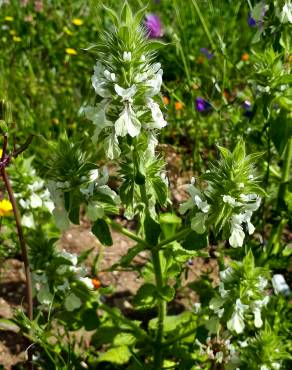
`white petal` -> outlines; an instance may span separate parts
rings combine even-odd
[[[199,195],[195,195],[194,200],[197,206],[202,212],[207,213],[209,211],[210,207],[208,203],[206,202],[208,201],[202,201],[202,200]]]
[[[88,289],[94,289],[94,286],[92,282],[92,281],[93,280],[88,277],[79,277],[79,279],[78,280],[84,284],[85,284]]]
[[[137,90],[136,85],[133,85],[129,88],[123,88],[117,84],[116,83],[114,87],[116,92],[121,98],[122,96],[122,101],[125,101],[131,99],[135,94]]]
[[[244,329],[245,326],[244,321],[242,315],[238,314],[235,310],[231,318],[227,323],[227,326],[229,330],[234,331],[238,334],[242,333]]]
[[[116,122],[115,123],[115,127],[116,135],[119,136],[126,136],[126,134],[128,134],[132,137],[139,135],[141,129],[141,125],[130,105],[126,104],[126,105],[120,116]]]
[[[114,133],[111,134],[105,138],[103,144],[106,155],[109,159],[119,158],[121,152],[119,147],[119,143],[116,135]]]
[[[109,90],[107,90],[106,85],[103,74],[104,72],[104,68],[100,62],[97,62],[96,66],[94,68],[94,74],[92,77],[92,84],[94,88],[96,93],[100,96],[104,98],[107,98],[111,96],[111,94]]]
[[[258,328],[262,327],[263,323],[263,322],[261,318],[261,312],[259,308],[255,308],[253,312],[254,314],[254,324],[256,328]]]
[[[149,97],[147,104],[148,107],[151,111],[152,118],[154,123],[154,127],[152,128],[157,128],[159,129],[165,127],[167,124],[168,123],[164,120],[163,115],[158,104],[151,99]]]
[[[146,84],[149,88],[145,95],[148,97],[151,97],[158,94],[160,91],[162,83],[162,76],[163,72],[161,68],[151,80],[148,80]]]
[[[237,227],[232,228],[231,235],[229,239],[229,242],[231,246],[237,248],[235,247],[240,247],[244,244],[243,243],[245,236],[244,232],[241,226],[237,226]]]
[[[38,208],[42,206],[42,199],[36,194],[32,194],[30,198],[30,204],[32,208]]]

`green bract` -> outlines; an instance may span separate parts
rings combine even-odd
[[[180,212],[183,214],[190,210],[191,228],[200,234],[204,233],[208,228],[213,227],[216,235],[223,229],[223,236],[229,235],[229,242],[232,247],[239,247],[243,245],[245,235],[243,225],[245,225],[249,234],[253,234],[255,229],[251,222],[252,213],[259,208],[261,200],[261,196],[265,195],[264,191],[259,185],[259,179],[255,174],[254,166],[256,161],[262,154],[258,154],[246,155],[244,142],[241,139],[232,153],[225,148],[219,147],[222,157],[221,161],[211,164],[210,168],[201,178],[205,184],[200,187],[194,185],[195,181],[189,186],[188,191],[192,198],[180,206]]]
[[[155,132],[167,125],[159,106],[160,99],[159,95],[162,82],[162,71],[160,63],[154,63],[153,43],[147,39],[145,30],[139,23],[142,14],[133,15],[129,7],[125,4],[120,16],[111,11],[116,23],[111,32],[105,32],[101,37],[101,41],[97,48],[98,58],[92,78],[92,84],[99,101],[93,106],[84,107],[85,116],[93,122],[96,126],[92,142],[102,142],[107,157],[111,159],[121,156],[122,145],[127,137],[135,138],[142,132],[146,132],[149,150],[154,156],[154,148],[156,144]]]

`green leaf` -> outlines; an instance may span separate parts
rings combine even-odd
[[[160,205],[164,205],[166,203],[167,197],[167,190],[168,190],[167,186],[163,180],[159,177],[155,177],[151,179],[151,183],[156,195],[157,200]]]
[[[185,239],[181,244],[184,249],[189,250],[197,250],[205,248],[208,246],[208,238],[206,233],[204,234],[199,234],[194,231],[193,231],[187,235]]]
[[[136,307],[145,309],[152,308],[155,304],[156,303],[157,291],[156,286],[150,283],[146,283],[139,288],[136,294],[133,299],[133,303]]]
[[[132,355],[130,350],[129,350],[128,346],[118,346],[110,349],[104,353],[99,356],[98,361],[99,362],[108,362],[120,365],[126,364],[130,359]]]
[[[5,121],[4,120],[0,120],[0,131],[4,133],[7,133],[8,131],[8,127]]]
[[[148,212],[147,211],[144,222],[144,227],[145,235],[147,243],[153,246],[157,245],[158,243],[158,239],[161,232],[161,229],[159,223],[158,223],[150,216]]]
[[[160,293],[161,297],[166,301],[169,302],[173,300],[175,295],[175,289],[173,287],[169,286],[164,286],[159,293]]]
[[[119,262],[119,264],[123,267],[128,267],[131,262],[135,257],[138,254],[144,250],[145,248],[143,245],[139,244],[138,244],[128,250],[126,255],[122,256]]]
[[[168,238],[174,235],[177,228],[181,223],[183,221],[174,213],[163,213],[165,214],[161,214],[159,218],[159,222],[165,238]]]
[[[94,330],[98,328],[100,324],[99,318],[97,314],[96,309],[90,308],[88,309],[86,309],[82,314],[82,321],[84,325],[85,329],[85,330],[89,331]]]
[[[74,224],[79,225],[80,221],[79,214],[80,216],[80,206],[78,205],[77,207],[71,208],[68,214],[69,220]]]
[[[1,318],[0,321],[0,330],[7,331],[11,331],[17,333],[20,331],[19,325],[18,327],[12,320]]]
[[[285,112],[281,112],[278,116],[270,121],[271,129],[271,137],[274,144],[276,148],[280,155],[282,155],[286,145],[289,138],[292,134],[292,123],[291,121]]]
[[[106,246],[112,246],[113,243],[109,227],[107,223],[102,219],[98,219],[94,224],[92,227],[92,233],[98,238],[101,243],[102,244]]]

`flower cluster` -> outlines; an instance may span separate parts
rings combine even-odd
[[[214,362],[219,363],[217,364],[229,363],[235,354],[235,347],[231,342],[229,338],[222,338],[216,337],[212,338],[208,337],[205,344],[201,343],[198,339],[195,340],[196,344],[200,347],[200,354],[205,354],[208,358]]]
[[[239,334],[243,332],[247,322],[253,321],[254,328],[259,328],[263,326],[261,314],[262,309],[269,303],[269,297],[266,292],[268,272],[263,268],[255,267],[253,255],[250,251],[242,262],[232,262],[228,268],[220,272],[220,283],[218,289],[218,296],[211,299],[209,306],[216,316],[224,319],[227,323],[227,328],[232,332]]]
[[[199,234],[204,234],[212,224],[216,234],[223,229],[223,236],[229,235],[229,242],[232,247],[242,247],[245,236],[244,224],[249,234],[253,234],[255,229],[251,222],[252,213],[259,208],[261,200],[260,196],[265,194],[263,190],[258,186],[258,180],[254,173],[254,161],[260,154],[245,156],[245,144],[240,140],[233,153],[223,148],[219,148],[223,157],[218,163],[211,165],[211,169],[201,177],[207,183],[207,187],[201,189],[195,186],[195,179],[188,188],[191,198],[180,206],[180,212],[183,214],[190,210],[191,222],[191,228]]]
[[[35,228],[35,211],[52,212],[54,205],[51,199],[50,194],[44,182],[37,174],[36,170],[33,165],[33,157],[28,158],[18,158],[17,160],[18,174],[11,170],[11,178],[13,186],[15,190],[15,196],[19,204],[22,215],[22,225],[28,228]],[[19,182],[18,176],[20,172],[22,176]]]
[[[46,263],[45,270],[36,270],[33,274],[33,279],[37,298],[40,303],[44,305],[51,305],[53,300],[60,302],[64,301],[64,306],[67,311],[72,311],[81,307],[83,295],[78,293],[80,288],[83,292],[85,287],[89,290],[94,290],[95,286],[91,279],[89,277],[85,277],[86,273],[86,269],[79,266],[77,255],[64,251],[56,251],[53,255],[49,262]]]
[[[94,143],[102,141],[105,152],[108,158],[112,159],[120,156],[122,140],[127,136],[133,138],[138,136],[143,129],[148,135],[149,145],[153,147],[153,143],[156,143],[154,132],[167,124],[160,109],[157,98],[160,92],[163,72],[160,63],[154,63],[151,41],[146,39],[145,31],[134,16],[132,16],[126,20],[120,18],[119,23],[112,33],[103,35],[102,43],[99,47],[99,57],[92,78],[92,85],[99,99],[98,103],[94,106],[88,106],[83,109],[85,116],[95,124],[95,131],[92,139]]]

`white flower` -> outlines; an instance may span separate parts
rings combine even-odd
[[[243,243],[245,236],[244,232],[241,226],[234,218],[236,216],[233,216],[231,222],[231,234],[229,240],[230,245],[233,247],[240,247],[244,244]]]
[[[154,125],[153,128],[157,128],[160,129],[166,126],[167,124],[168,123],[164,120],[163,115],[157,103],[153,101],[154,100],[150,98],[148,99],[147,100],[147,105],[148,107],[151,111],[151,113]]]
[[[39,195],[38,195],[34,193],[30,196],[30,204],[32,208],[38,208],[42,206],[42,200]]]
[[[130,52],[126,52],[126,50],[123,54],[123,60],[129,62],[130,62],[132,57],[132,53]]]
[[[262,327],[263,323],[262,319],[261,318],[261,311],[259,307],[255,307],[253,311],[254,317],[254,324],[256,328],[258,328]]]
[[[147,85],[148,89],[146,92],[146,97],[152,97],[158,94],[160,91],[162,83],[162,77],[163,73],[162,69],[159,69],[157,73],[155,73],[154,77],[149,80],[146,83],[146,87]],[[159,64],[158,62],[157,64]]]
[[[203,234],[206,230],[206,228],[205,224],[208,217],[208,215],[204,213],[200,212],[196,214],[194,218],[192,218],[191,223],[191,228],[199,234]]]
[[[105,69],[104,74],[105,78],[110,81],[114,82],[116,80],[116,76],[115,73],[111,73],[110,71],[106,70]]]
[[[233,272],[233,269],[230,267],[228,267],[228,268],[219,272],[220,278],[222,281],[227,282],[231,276]]]
[[[275,274],[272,278],[272,284],[276,295],[277,294],[289,295],[290,291],[290,289],[288,285],[285,280],[284,276],[281,274]]]
[[[155,154],[155,149],[158,143],[158,140],[155,135],[151,132],[148,135],[148,151],[150,152],[151,156],[154,156]]]
[[[239,299],[236,300],[235,309],[230,320],[227,322],[227,326],[229,330],[234,331],[238,334],[242,333],[244,329],[245,326],[244,321],[244,316],[243,318],[244,311],[249,307],[246,305],[242,304],[241,300]]]
[[[77,265],[78,259],[77,254],[73,253],[70,253],[64,250],[60,252],[59,251],[58,255],[63,258],[71,262],[72,265],[75,266]]]
[[[261,365],[260,370],[270,370],[270,368],[265,365]]]
[[[115,131],[117,136],[125,136],[128,134],[132,137],[138,136],[140,132],[141,128],[141,124],[136,116],[135,112],[132,109],[130,104],[126,103],[124,109],[115,123]]]
[[[259,276],[259,277],[258,281],[259,280],[257,284],[257,286],[260,290],[264,290],[266,287],[268,283],[268,280],[265,278],[261,276]]]
[[[79,279],[78,280],[84,284],[85,284],[87,288],[91,290],[92,289],[94,289],[94,286],[92,282],[92,281],[93,280],[88,277],[79,277]]]
[[[219,285],[219,293],[222,298],[225,298],[228,294],[229,291],[224,289],[224,285],[225,284],[221,283]]]
[[[231,318],[227,323],[227,326],[230,331],[234,331],[238,334],[242,333],[245,327],[245,326],[242,314],[241,314],[236,311],[234,311]]]
[[[286,22],[292,23],[292,5],[290,1],[286,2],[280,14],[280,19],[282,23],[288,23]]]
[[[193,304],[194,310],[194,311],[196,314],[200,313],[201,309],[201,303],[197,302]]]
[[[111,97],[111,93],[106,87],[106,82],[104,79],[104,68],[100,62],[97,62],[96,66],[94,68],[94,74],[92,77],[92,84],[96,93],[100,96],[104,98],[108,98]]]
[[[119,143],[117,137],[114,132],[113,133],[106,137],[104,140],[103,144],[106,155],[109,159],[113,159],[119,157],[121,152],[119,147]]]
[[[204,213],[208,213],[209,209],[210,209],[210,205],[206,202],[208,201],[203,201],[199,195],[195,195],[194,197],[194,201],[199,209]]]
[[[242,203],[236,201],[236,199],[231,196],[227,195],[223,195],[223,202],[228,204],[233,207],[242,205]]]
[[[128,88],[124,88],[120,86],[117,83],[116,85],[115,83],[114,88],[116,92],[122,99],[122,101],[128,101],[133,98],[133,97],[137,91],[137,89],[136,85],[132,85],[132,86]]]
[[[92,138],[93,143],[96,143],[98,139],[100,133],[104,128],[113,126],[113,123],[107,119],[106,115],[106,111],[108,107],[109,103],[106,99],[104,99],[98,104],[94,107],[86,107],[84,110],[85,117],[93,122],[96,126],[93,137]]]
[[[23,215],[21,221],[23,226],[29,228],[34,228],[35,226],[34,218],[32,214],[28,215]]]

